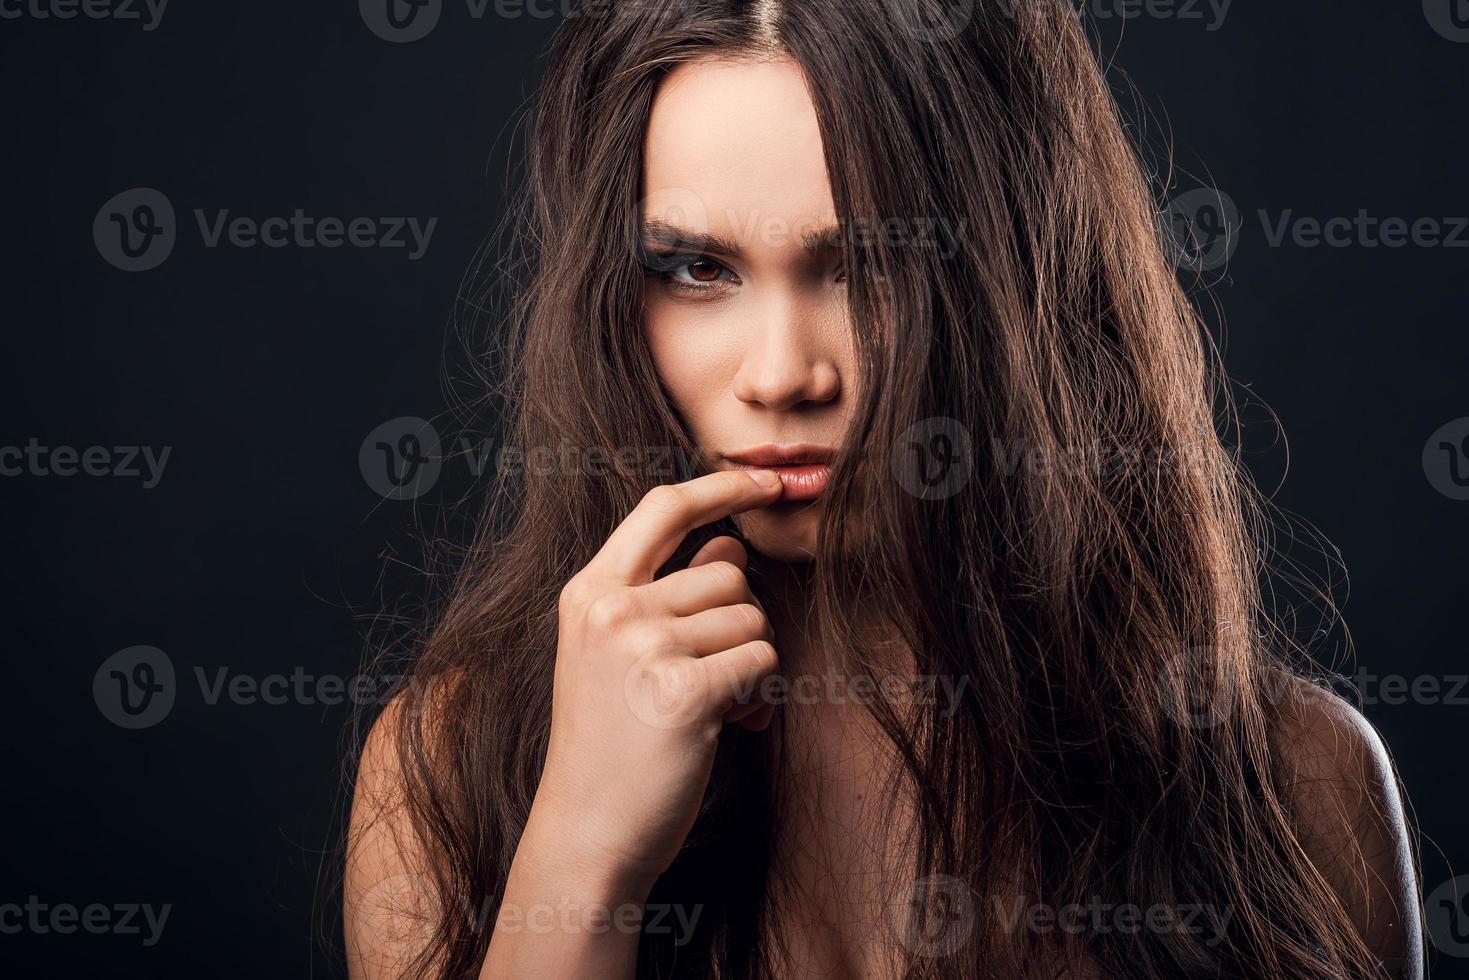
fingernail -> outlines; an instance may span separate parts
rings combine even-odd
[[[753,479],[761,485],[768,488],[776,486],[780,484],[780,480],[779,475],[772,471],[768,470],[756,470],[750,471]]]

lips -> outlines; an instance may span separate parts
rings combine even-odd
[[[737,468],[748,470],[767,469],[777,473],[784,489],[781,500],[810,500],[820,495],[829,483],[833,450],[828,447],[808,444],[789,446],[766,445],[735,453],[724,454],[726,459]]]

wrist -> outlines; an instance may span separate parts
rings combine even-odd
[[[610,905],[632,902],[642,905],[664,868],[599,843],[587,829],[585,820],[559,810],[538,796],[533,805],[517,851],[517,863],[524,859],[537,878],[556,882],[569,893],[573,901],[601,902]]]

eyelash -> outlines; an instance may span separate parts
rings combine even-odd
[[[674,274],[684,270],[689,266],[696,263],[711,263],[718,266],[721,275],[726,272],[733,274],[726,266],[714,259],[704,255],[672,253],[654,253],[666,271],[652,270],[670,290],[687,295],[703,294],[724,289],[729,284],[720,279],[709,282],[695,282],[680,278]]]
[[[656,275],[670,291],[688,296],[704,294],[725,289],[730,283],[721,279],[699,283],[680,278],[674,274],[696,263],[711,263],[719,267],[721,274],[727,272],[733,275],[733,271],[708,255],[689,253],[667,253],[652,251],[652,255],[663,269],[649,269],[649,276]],[[844,282],[846,278],[845,267],[838,271],[837,281]]]

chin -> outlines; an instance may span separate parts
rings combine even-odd
[[[770,506],[739,515],[736,519],[742,535],[750,548],[768,559],[785,562],[805,562],[815,559],[817,533],[820,517],[820,506],[818,501],[782,501]]]

